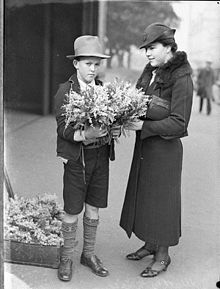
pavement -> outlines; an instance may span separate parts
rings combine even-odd
[[[79,264],[79,260],[82,247],[82,216],[80,216],[78,237],[79,243],[75,256],[74,265],[74,274],[71,282],[60,282],[57,277],[57,270],[53,269],[33,266],[5,263],[5,289],[88,289],[212,289],[216,288],[216,282],[220,280],[220,235],[219,231],[220,185],[220,105],[213,103],[212,115],[208,116],[203,112],[198,114],[198,98],[194,96],[194,102],[188,137],[182,139],[184,150],[182,187],[182,236],[178,246],[170,248],[171,264],[166,273],[162,273],[158,277],[150,279],[141,278],[138,274],[150,263],[150,258],[135,262],[126,260],[125,255],[139,248],[143,243],[134,236],[128,239],[125,233],[119,226],[119,222],[132,155],[134,142],[134,133],[126,137],[121,137],[119,143],[116,144],[116,160],[110,163],[110,177],[109,204],[107,209],[100,210],[100,224],[97,237],[96,253],[103,261],[110,272],[110,276],[103,278],[96,276],[87,268]],[[5,163],[14,193],[27,197],[39,195],[46,193],[57,195],[58,200],[62,203],[62,176],[63,170],[61,162],[56,158],[56,123],[53,115],[43,116],[20,112],[7,111],[4,118],[5,122]],[[8,194],[5,190],[5,200]]]

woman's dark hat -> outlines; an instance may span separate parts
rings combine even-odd
[[[148,26],[147,27],[144,32],[143,43],[140,47],[140,49],[143,48],[145,48],[154,42],[158,41],[156,40],[169,39],[175,41],[174,39],[174,35],[176,30],[169,27],[163,24],[159,23],[154,23]]]
[[[66,57],[70,59],[74,59],[81,56],[86,56],[90,57],[91,56],[106,59],[104,58],[108,58],[111,56],[103,54],[103,51],[101,43],[98,37],[97,36],[85,35],[77,38],[74,42],[74,55],[67,55]]]

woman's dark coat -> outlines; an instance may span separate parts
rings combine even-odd
[[[152,75],[153,68],[149,63],[145,68],[140,78],[137,83],[138,88],[142,87],[147,94],[155,95],[161,99],[161,104],[165,99],[170,105],[168,108],[162,104],[161,109],[165,111],[163,119],[156,117],[157,113],[152,113],[153,107],[149,109],[141,131],[137,131],[133,158],[128,183],[123,207],[121,216],[120,225],[126,232],[129,238],[133,231],[142,241],[158,242],[157,235],[162,237],[163,241],[159,240],[160,245],[174,245],[178,243],[179,236],[181,235],[180,223],[180,188],[182,164],[182,146],[180,138],[188,135],[187,128],[191,113],[193,90],[193,85],[191,75],[192,71],[187,59],[185,52],[176,52],[173,58],[161,67],[157,69],[155,78],[153,83],[149,86]],[[176,218],[173,231],[168,228],[172,226],[172,218]],[[153,226],[158,226],[155,233]],[[165,234],[162,229],[167,227]],[[167,201],[170,197],[171,201]]]

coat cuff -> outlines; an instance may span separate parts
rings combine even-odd
[[[150,125],[152,121],[145,120],[143,123],[142,130],[141,129],[140,139],[142,139],[155,135],[155,133],[151,130],[151,126]]]

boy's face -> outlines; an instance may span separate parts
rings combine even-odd
[[[77,71],[77,75],[80,79],[81,80],[86,83],[90,83],[94,80],[98,73],[100,67],[101,61],[101,59],[97,57],[82,57],[78,60],[74,59],[73,63]]]

